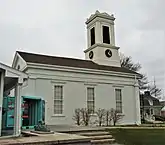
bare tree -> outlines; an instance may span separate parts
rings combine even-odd
[[[162,93],[162,91],[159,87],[158,89],[156,85],[150,85],[149,88],[151,96],[152,95],[156,98],[158,98]]]
[[[96,112],[98,118],[97,123],[98,121],[99,126],[102,126],[102,124],[104,121],[105,113],[106,113],[105,109],[103,109],[99,108]]]
[[[111,110],[106,110],[105,113],[105,118],[106,126],[109,126],[112,119],[111,116]]]
[[[137,72],[141,69],[141,64],[139,63],[135,63],[132,61],[132,57],[130,56],[125,56],[125,55],[121,53],[120,56],[121,67],[124,67],[130,70]]]
[[[157,87],[150,85],[149,84],[149,83],[146,76],[147,75],[141,74],[141,78],[138,80],[139,84],[139,88],[141,92],[142,91],[146,90],[150,91],[152,95],[159,96],[163,93],[162,92],[161,89],[156,86]],[[125,56],[125,55],[121,53],[120,56],[121,67],[123,67],[136,72],[139,72],[141,69],[142,68],[140,63],[137,63],[133,62],[132,57],[130,56]]]
[[[92,111],[86,108],[82,108],[81,110],[82,120],[85,126],[88,126],[89,124],[90,119],[91,115],[91,113]]]
[[[106,110],[105,121],[106,119],[106,126],[109,126],[109,119],[110,111],[108,110]]]
[[[148,89],[148,83],[149,83],[146,75],[145,74],[141,74],[141,77],[138,81],[139,85],[139,89],[142,91],[143,91],[147,89]]]
[[[76,121],[76,124],[79,125],[81,124],[81,109],[77,108],[79,109],[75,109],[75,114],[74,112],[73,120]]]
[[[115,126],[117,122],[123,118],[123,115],[118,113],[118,111],[112,108],[110,114],[111,114],[111,118],[113,122],[114,127]]]

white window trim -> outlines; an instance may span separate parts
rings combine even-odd
[[[91,33],[90,33],[92,28],[94,28],[95,30],[95,43],[96,45],[96,24],[95,23],[91,25],[87,31],[88,31],[87,34],[88,32],[89,43],[89,47],[93,46],[91,44]]]
[[[103,26],[105,26],[109,27],[109,34],[110,40],[110,44],[112,44],[112,39],[110,38],[112,38],[111,34],[112,36],[111,31],[111,25],[105,22],[102,22],[101,25],[101,41],[104,45],[105,44],[107,43],[103,43]]]
[[[87,85],[86,90],[86,97],[87,101],[85,102],[87,103],[86,106],[88,110],[88,102],[94,102],[94,112],[89,115],[94,116],[96,115],[95,110],[96,112],[95,108],[96,110],[96,98],[95,100],[96,96],[95,94],[97,93],[95,93],[96,89],[94,85]],[[94,100],[88,100],[88,88],[93,88],[94,90]]]
[[[65,115],[63,114],[53,114],[52,117],[65,117]]]
[[[120,89],[121,91],[121,95],[122,109],[122,113],[118,113],[118,114],[123,115],[124,114],[124,110],[123,99],[123,88],[125,87],[121,86],[116,86],[115,88],[114,86],[114,90],[115,102],[115,110],[116,108],[116,89]]]
[[[65,96],[64,89],[64,84],[66,83],[61,82],[63,83],[59,82],[56,82],[56,84],[53,84],[53,111],[52,109],[53,113],[52,117],[65,117],[64,110],[64,94]],[[54,111],[55,107],[54,109],[54,97],[55,93],[54,95],[55,91],[55,86],[62,86],[63,91],[61,92],[63,93],[62,96],[63,97],[62,100],[63,104],[62,105],[62,114],[55,114]],[[59,101],[61,100],[60,98]]]

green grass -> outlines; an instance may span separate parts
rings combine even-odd
[[[110,129],[110,132],[116,140],[117,143],[127,145],[165,145],[165,129]]]

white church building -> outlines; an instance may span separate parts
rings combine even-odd
[[[75,124],[73,117],[75,109],[80,108],[93,108],[93,116],[95,116],[95,112],[98,108],[107,109],[115,108],[124,116],[120,122],[122,124],[140,124],[140,111],[139,90],[137,78],[140,76],[137,73],[121,67],[119,53],[119,48],[115,44],[114,16],[96,11],[96,13],[91,15],[86,21],[87,29],[87,47],[85,51],[85,59],[79,59],[60,57],[44,55],[26,52],[17,51],[13,61],[12,67],[28,74],[29,77],[22,87],[21,95],[28,96],[37,96],[42,97],[45,101],[45,124],[50,125],[67,124],[71,125]]]

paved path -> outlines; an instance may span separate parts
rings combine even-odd
[[[74,125],[76,126],[72,125],[73,126],[69,125],[51,125],[49,126],[48,126],[51,130],[57,132],[55,131],[59,132],[63,132],[74,131],[89,130],[104,130],[108,127],[100,127],[92,126],[94,127],[90,126],[78,126]],[[96,144],[99,145],[120,145],[122,144],[115,143],[113,144]]]
[[[148,127],[143,126],[131,127],[126,127],[128,126],[124,127],[116,127],[118,126],[112,127],[114,126],[110,127],[100,127],[92,126],[94,127],[90,126],[86,127],[87,126],[78,126],[74,125],[76,126],[72,125],[73,126],[69,125],[49,125],[51,126],[47,126],[53,131],[61,132],[65,131],[63,132],[68,131],[72,131],[87,130],[100,130],[111,129],[118,128],[133,129],[165,129],[165,127],[150,127],[152,126]]]
[[[71,125],[73,126],[69,125],[51,125],[47,127],[51,128],[49,129],[56,132],[61,132],[74,131],[89,130],[105,130],[105,128],[103,127],[97,127],[93,126],[95,127],[87,126],[77,126]]]
[[[12,144],[16,144],[33,143],[45,142],[46,144],[46,142],[61,143],[65,143],[69,142],[80,141],[80,143],[85,141],[89,141],[91,140],[87,138],[89,137],[80,136],[72,134],[58,133],[56,133],[51,135],[49,134],[50,135],[46,135],[31,137],[24,137],[14,138],[0,139],[0,145],[10,145],[12,142]]]

